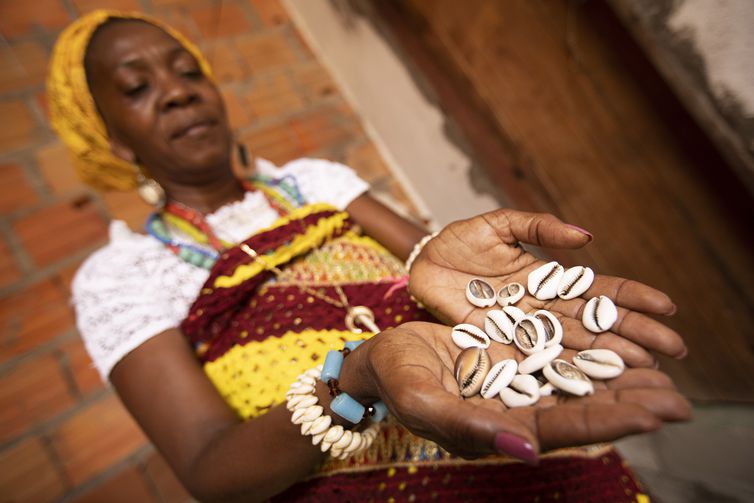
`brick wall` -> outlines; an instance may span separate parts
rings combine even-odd
[[[0,251],[0,502],[99,501],[173,502],[187,500],[186,493],[113,394],[99,380],[78,337],[69,301],[71,277],[87,255],[105,242],[108,222],[112,217],[126,220],[134,228],[139,228],[150,209],[131,193],[99,195],[77,181],[66,151],[47,125],[44,83],[48,55],[59,31],[77,16],[97,7],[144,10],[175,26],[199,44],[212,62],[237,134],[255,154],[279,163],[304,155],[331,158],[351,165],[379,191],[410,207],[399,187],[389,176],[381,159],[329,76],[300,37],[279,0],[0,0]]]

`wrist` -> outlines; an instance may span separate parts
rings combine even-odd
[[[348,357],[344,359],[339,381],[340,388],[343,392],[347,393],[358,402],[366,406],[378,401],[380,397],[370,370],[369,359],[369,352],[374,338],[363,343],[350,353]]]

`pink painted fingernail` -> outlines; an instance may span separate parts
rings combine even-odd
[[[506,432],[498,432],[495,437],[495,448],[497,452],[507,454],[522,460],[528,464],[533,465],[537,465],[539,460],[538,455],[534,450],[531,444],[525,439],[516,435]]]
[[[588,236],[590,241],[593,239],[593,235],[588,231],[580,227],[570,224],[566,224],[566,226]]]

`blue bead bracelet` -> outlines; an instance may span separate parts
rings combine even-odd
[[[364,340],[346,342],[343,352],[332,350],[327,353],[320,376],[320,380],[327,384],[333,399],[330,405],[331,411],[352,423],[357,424],[362,421],[368,409],[344,392],[340,390],[338,381],[344,359],[350,352],[355,350]],[[378,422],[385,418],[388,412],[385,403],[379,400],[369,407],[368,412],[374,422]]]

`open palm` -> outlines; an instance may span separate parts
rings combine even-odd
[[[414,322],[383,332],[363,345],[371,374],[372,392],[382,398],[399,421],[415,434],[433,440],[452,453],[466,457],[476,457],[502,450],[496,444],[497,435],[504,431],[528,443],[534,456],[541,450],[617,439],[625,435],[655,430],[664,422],[689,419],[689,404],[676,392],[671,380],[657,369],[628,369],[618,378],[605,382],[595,382],[595,394],[587,397],[571,397],[564,395],[544,397],[534,406],[508,409],[499,398],[484,399],[479,396],[462,399],[453,373],[455,359],[461,350],[452,343],[450,336],[451,328],[437,324]],[[513,346],[493,343],[488,350],[493,363],[512,357],[520,360],[524,356]],[[575,351],[566,349],[561,357],[570,360]],[[521,451],[509,450],[511,455],[527,458]]]
[[[411,269],[409,288],[412,294],[440,319],[449,324],[468,322],[481,327],[487,310],[474,307],[466,300],[465,292],[468,281],[481,277],[497,289],[513,281],[526,285],[528,274],[544,262],[525,250],[519,243],[528,243],[549,248],[579,248],[590,242],[590,236],[565,224],[552,215],[529,213],[503,209],[469,219],[452,223],[426,245]],[[557,316],[564,328],[563,346],[570,349],[606,348],[616,351],[630,367],[650,367],[656,364],[652,351],[679,358],[687,353],[683,340],[676,332],[646,314],[672,314],[676,308],[666,294],[639,282],[597,274],[592,285],[582,297],[570,300],[557,299],[541,301],[528,294],[515,305],[527,312],[537,309],[546,309]],[[580,321],[583,307],[588,299],[600,295],[611,297],[618,308],[618,320],[609,332],[597,335],[585,330]]]

